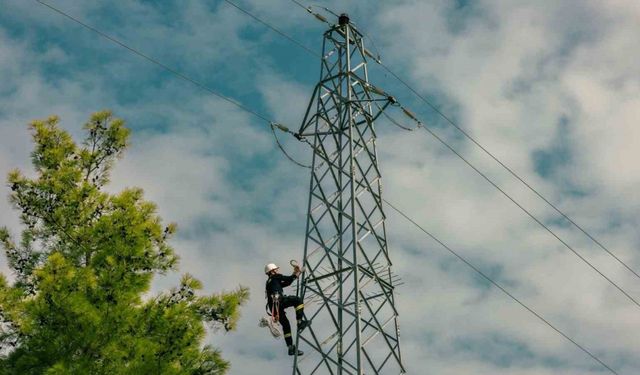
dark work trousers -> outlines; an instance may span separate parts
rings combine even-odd
[[[295,308],[296,315],[296,319],[298,323],[302,320],[304,312],[303,311],[304,305],[302,299],[296,296],[284,296],[280,302],[279,307],[279,321],[283,329],[284,337],[287,346],[289,346],[293,343],[291,331],[291,325],[286,315],[285,309],[291,307]]]

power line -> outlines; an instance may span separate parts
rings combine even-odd
[[[303,9],[307,10],[308,12],[309,8],[305,7],[303,4],[296,0],[290,0],[293,2],[297,5]]]
[[[498,185],[483,172],[480,170],[447,142],[430,129],[414,118],[413,119],[417,124],[415,128],[409,128],[401,124],[390,115],[385,116],[395,125],[407,131],[412,131],[419,128],[423,128],[433,137],[453,153],[468,166],[472,169],[509,200],[539,225],[548,232],[576,256],[584,263],[597,273],[604,279],[617,289],[632,302],[640,308],[640,303],[620,286],[597,268],[569,244],[565,241],[548,226],[539,219],[523,206],[514,198]]]
[[[599,247],[640,280],[640,274],[610,250],[580,225],[536,189],[522,177],[492,153],[477,140],[466,131],[443,112],[433,103],[415,89],[397,74],[389,67],[381,61],[378,49],[373,40],[366,32],[365,36],[369,39],[376,49],[378,56],[374,61],[378,64],[394,78],[408,89],[429,107],[464,136],[491,158],[510,174],[518,180],[527,188],[581,232]],[[292,1],[304,8],[297,0],[290,0]],[[333,14],[328,8],[323,8]]]
[[[448,246],[438,238],[420,225],[398,208],[385,199],[381,199],[391,208],[437,243],[456,257],[475,272],[517,303],[541,321],[596,361],[601,365],[614,374],[619,374],[600,359],[593,353],[577,342],[551,323],[537,312],[507,290],[501,285],[482,271],[468,260]]]
[[[454,122],[450,117],[444,114],[441,110],[413,88],[380,60],[379,65],[397,80],[412,92],[448,123],[452,126],[479,148],[524,185],[532,192],[570,223],[612,257],[620,264],[633,274],[640,280],[640,274],[633,269],[627,264],[612,252],[593,236],[550,201],[512,169],[503,162],[481,144],[465,130]]]
[[[129,46],[117,39],[89,25],[67,13],[51,5],[40,0],[34,0],[37,2],[55,12],[77,23],[87,29],[114,43],[134,54],[154,64],[171,73],[179,78],[195,85],[201,89],[230,103],[246,112],[251,114],[267,122],[271,122],[267,117],[255,111],[235,100],[222,94],[195,80],[159,61],[149,56],[134,48]]]
[[[426,131],[462,160],[466,164],[476,172],[526,214],[561,243],[584,263],[597,273],[617,289],[638,307],[640,308],[640,303],[615,282],[602,272],[559,236],[548,226],[540,220],[503,189],[499,186],[484,173],[482,172],[450,145],[429,128],[422,126]]]
[[[319,54],[299,41],[283,32],[277,28],[261,19],[232,1],[228,0],[224,0],[225,2],[234,7],[245,14],[278,34],[283,37],[287,39],[301,48],[305,49],[308,53],[316,57],[320,57],[320,54]]]
[[[40,0],[34,0],[37,2],[75,22],[124,48],[158,66],[212,94],[269,123],[273,131],[274,122],[238,102],[215,91],[179,72],[112,37],[64,12]],[[387,200],[383,199],[385,203],[408,220],[457,257],[479,274],[490,282],[526,309],[531,313],[588,355],[614,374],[619,375],[617,373],[592,353],[569,337],[553,325],[506,290],[499,284],[485,274],[471,263],[450,248],[418,224],[406,214],[394,206]],[[302,167],[308,168],[309,167],[298,163],[291,159],[289,159]],[[63,231],[67,235],[73,240],[69,234]]]
[[[640,303],[616,283],[602,272],[553,231],[550,227],[546,225],[501,188],[497,184],[465,158],[461,154],[429,128],[416,121],[419,125],[415,128],[421,127],[445,146],[494,187],[543,228],[572,252],[581,260],[622,293],[631,301],[640,308]],[[534,192],[548,204],[595,242],[610,255],[621,264],[640,279],[640,275],[624,262],[611,252],[592,236],[533,188],[514,172],[474,139],[434,105],[422,96],[388,67],[378,59],[374,60],[385,69],[385,70],[419,97],[448,122],[461,132],[475,144],[518,179]],[[395,125],[409,131],[413,130],[403,126],[388,116],[385,116]]]
[[[277,123],[272,121],[267,117],[235,100],[212,89],[204,84],[193,79],[163,63],[134,48],[129,46],[117,39],[57,8],[40,0],[34,0],[44,6],[77,23],[87,29],[95,33],[116,44],[130,52],[158,66],[185,81],[190,83],[207,92],[232,104],[242,110],[268,123],[269,123],[272,132],[277,146],[288,160],[295,164],[306,168],[307,166],[297,161],[291,156],[287,152],[276,135],[274,126],[282,130],[284,128]],[[296,41],[292,38],[287,38],[294,42]],[[245,11],[238,7],[237,8],[246,13]],[[274,27],[272,30],[277,31]],[[229,0],[228,2],[233,5]]]
[[[561,243],[583,262],[613,286],[638,307],[640,308],[640,303],[628,293],[619,285],[596,267],[551,229],[516,200],[478,168],[465,158],[452,146],[430,129],[425,126],[418,126],[423,128],[458,157],[483,178],[532,219]],[[236,6],[236,7],[256,20],[282,35],[287,35],[282,31],[277,29],[265,21],[247,11]],[[387,70],[397,79],[409,87],[406,83],[378,59],[377,62]],[[431,107],[451,123],[455,125],[451,120],[434,106]],[[306,8],[297,1],[291,0],[309,12],[309,8]],[[420,125],[422,125],[414,116],[410,116]],[[224,0],[228,3],[236,5],[229,0]],[[391,120],[393,124],[400,125],[395,121]],[[295,41],[301,47],[302,43]],[[620,262],[624,264],[620,259],[614,256]],[[303,46],[305,50],[309,51],[309,49]],[[292,40],[294,39],[287,36],[288,39]],[[631,270],[631,267],[624,265]],[[313,51],[312,54],[316,55]]]

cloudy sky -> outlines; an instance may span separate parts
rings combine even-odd
[[[283,345],[255,326],[264,308],[262,266],[270,260],[281,264],[302,256],[308,172],[288,162],[278,151],[264,122],[149,63],[31,0],[0,0],[0,176],[16,167],[28,169],[31,146],[26,123],[57,113],[65,128],[80,138],[82,125],[92,111],[109,108],[133,129],[131,149],[117,167],[110,190],[139,185],[158,206],[164,219],[177,222],[181,230],[173,243],[182,259],[180,272],[190,272],[202,280],[208,293],[247,284],[253,295],[236,333],[212,335],[210,339],[232,363],[231,374],[288,373],[291,364]],[[639,192],[640,178],[640,3],[636,0],[495,1],[335,1],[321,4],[350,17],[371,36],[387,64],[636,271],[640,269]],[[640,309],[426,132],[405,132],[381,121],[379,150],[387,198],[620,374],[640,374]],[[407,283],[398,290],[403,355],[410,374],[456,374],[602,374],[611,373],[485,281],[395,213],[387,209],[389,238],[395,270]],[[294,128],[299,125],[319,72],[319,60],[220,0],[160,1],[52,0],[48,2],[214,89]],[[611,258],[447,124],[384,71],[372,65],[370,81],[392,93],[454,147],[630,295],[640,300],[640,280]],[[238,3],[320,52],[323,25],[287,0],[244,0]],[[0,199],[0,224],[19,230],[17,216],[5,198]],[[179,278],[179,273],[156,279],[155,289],[169,288]],[[303,161],[311,156],[297,142],[284,142]],[[8,189],[2,184],[0,196],[8,196]]]

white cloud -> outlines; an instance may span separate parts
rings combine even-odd
[[[417,88],[443,99],[443,108],[491,150],[636,269],[640,268],[638,220],[640,169],[633,164],[639,158],[637,118],[640,98],[639,11],[636,1],[517,3],[485,0],[456,10],[450,1],[403,2],[374,7],[357,2],[328,4],[336,11],[349,8],[353,21],[361,21],[383,49],[383,59]],[[266,127],[234,108],[170,78],[141,89],[138,102],[117,101],[108,77],[131,77],[132,91],[138,77],[149,77],[151,67],[118,50],[120,58],[75,77],[49,81],[41,72],[43,62],[62,64],[78,53],[53,44],[38,52],[31,37],[16,38],[0,33],[0,74],[10,78],[0,86],[0,175],[15,166],[26,168],[30,146],[24,123],[56,112],[75,135],[90,111],[111,106],[135,128],[138,122],[163,124],[161,133],[148,126],[133,133],[133,147],[115,171],[113,189],[140,185],[157,204],[164,219],[180,223],[183,235],[174,240],[182,259],[182,270],[202,278],[208,292],[248,284],[253,294],[237,332],[211,339],[233,363],[232,374],[283,373],[291,366],[283,346],[255,326],[263,308],[261,267],[269,260],[283,264],[302,253],[308,175],[282,159],[272,144]],[[387,198],[466,257],[481,265],[523,300],[622,373],[637,373],[639,348],[633,334],[640,324],[638,309],[424,132],[404,133],[381,123],[380,151]],[[480,282],[473,273],[389,210],[389,236],[397,273],[408,283],[399,290],[404,359],[412,373],[529,375],[606,373],[596,363],[499,292]],[[250,43],[245,33],[252,21],[224,4],[211,8],[203,2],[191,2],[170,26],[157,8],[134,1],[116,8],[130,12],[139,23],[126,22],[117,34],[202,77],[217,67],[216,79],[240,82],[233,89],[241,94],[260,93],[273,117],[296,128],[313,89],[289,79],[267,61],[245,78],[227,74],[256,63],[257,48],[278,38],[267,33]],[[552,223],[558,216],[486,157],[446,127],[437,131],[545,222]],[[639,282],[574,229],[553,225],[553,229],[634,296],[640,296]],[[253,1],[256,11],[291,32],[319,28],[313,20],[284,0],[271,4]],[[553,153],[558,148],[563,118],[567,122],[562,145],[569,156],[546,179],[537,174],[533,153],[541,150]],[[44,11],[22,12],[24,4],[7,8],[26,22],[54,25],[61,30],[75,27]],[[381,82],[424,118],[434,117],[398,85],[372,68],[372,81]],[[61,1],[59,6],[91,20],[97,8]],[[0,200],[0,221],[16,228],[16,218]],[[172,285],[177,274],[158,279],[157,288]],[[306,158],[304,147],[287,140],[295,155]],[[484,348],[495,350],[493,358]],[[9,193],[2,185],[0,195]]]

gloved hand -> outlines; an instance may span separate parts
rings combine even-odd
[[[298,261],[292,260],[291,259],[290,264],[294,269],[293,273],[297,278],[303,271],[303,270],[297,262]]]

